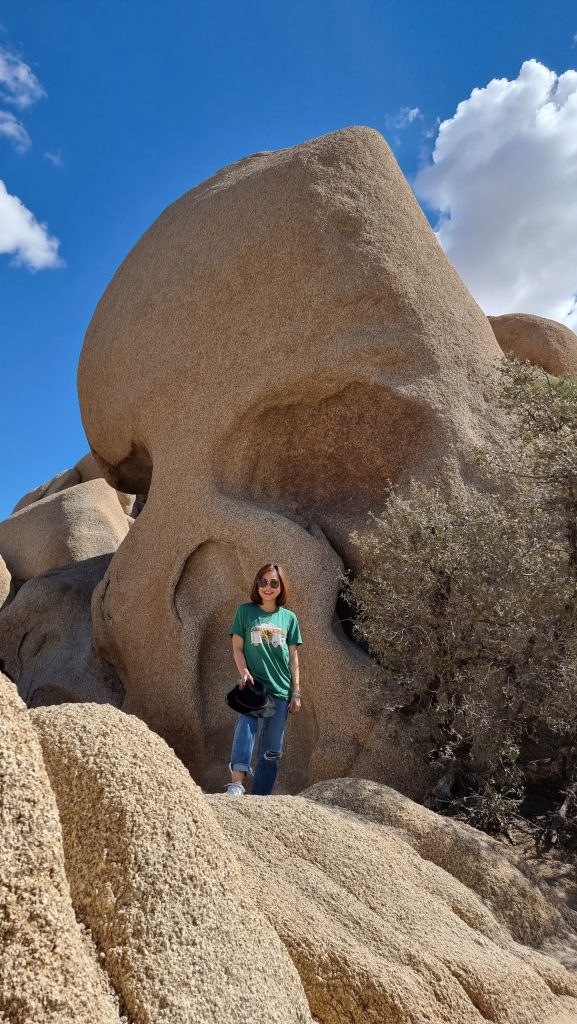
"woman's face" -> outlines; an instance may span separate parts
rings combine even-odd
[[[268,601],[275,599],[279,593],[280,589],[280,580],[277,572],[273,569],[267,569],[262,575],[258,581],[259,593],[261,600]]]

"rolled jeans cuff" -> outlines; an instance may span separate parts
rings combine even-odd
[[[253,772],[250,765],[243,764],[239,762],[234,763],[230,762],[228,767],[230,772],[236,771],[240,771],[253,776]]]

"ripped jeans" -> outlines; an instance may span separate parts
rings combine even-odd
[[[273,695],[276,706],[276,712],[272,717],[260,719],[247,715],[239,714],[235,729],[232,746],[230,765],[231,771],[251,772],[250,766],[259,720],[261,725],[253,783],[251,791],[252,795],[270,795],[276,782],[279,760],[282,754],[284,735],[290,701]]]

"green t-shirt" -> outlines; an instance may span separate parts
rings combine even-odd
[[[289,645],[302,643],[299,625],[295,613],[283,607],[278,607],[272,612],[265,612],[256,603],[250,602],[239,605],[230,630],[230,635],[237,635],[243,638],[245,660],[250,673],[262,681],[273,695],[286,699],[290,697],[292,689],[289,659]]]

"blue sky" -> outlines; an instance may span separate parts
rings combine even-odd
[[[557,76],[577,66],[577,7],[568,2],[438,0],[434,2],[361,0],[199,2],[195,0],[100,0],[92,4],[69,0],[0,3],[0,50],[13,68],[27,66],[38,85],[24,97],[6,86],[0,98],[0,181],[59,244],[60,266],[33,270],[7,245],[0,259],[3,430],[0,439],[0,518],[7,516],[23,493],[76,462],[87,449],[76,400],[76,367],[82,340],[97,301],[123,257],[167,204],[222,166],[257,150],[285,147],[350,124],[369,124],[387,136],[406,175],[413,181],[420,167],[429,166],[435,146],[441,156],[438,121],[449,121],[443,136],[444,156],[434,174],[419,183],[434,224],[443,194],[456,212],[459,188],[467,190],[458,166],[461,133],[477,123],[492,134],[495,108],[521,94],[532,118],[556,92]],[[556,103],[555,156],[538,196],[552,195],[545,219],[559,234],[570,221],[577,196],[570,128],[575,107]],[[471,218],[455,218],[455,231],[445,246],[485,309],[495,295],[486,279],[473,287],[475,254],[496,240],[476,238]],[[562,295],[543,294],[533,311],[569,310],[577,282],[567,279]],[[484,90],[494,78],[508,82],[483,92],[456,115],[458,104],[469,99],[473,89]],[[492,180],[500,188],[512,188],[496,156]],[[537,163],[546,147],[527,129],[521,144],[534,146]],[[573,77],[563,79],[557,95],[577,94]],[[529,183],[518,204],[536,205]],[[511,129],[511,116],[495,129],[505,136]],[[469,210],[478,206],[478,193],[470,192]],[[471,188],[481,188],[481,177],[471,173]],[[499,295],[504,306],[521,292]],[[558,181],[559,161],[568,172]],[[559,237],[554,233],[547,243],[553,249]]]

